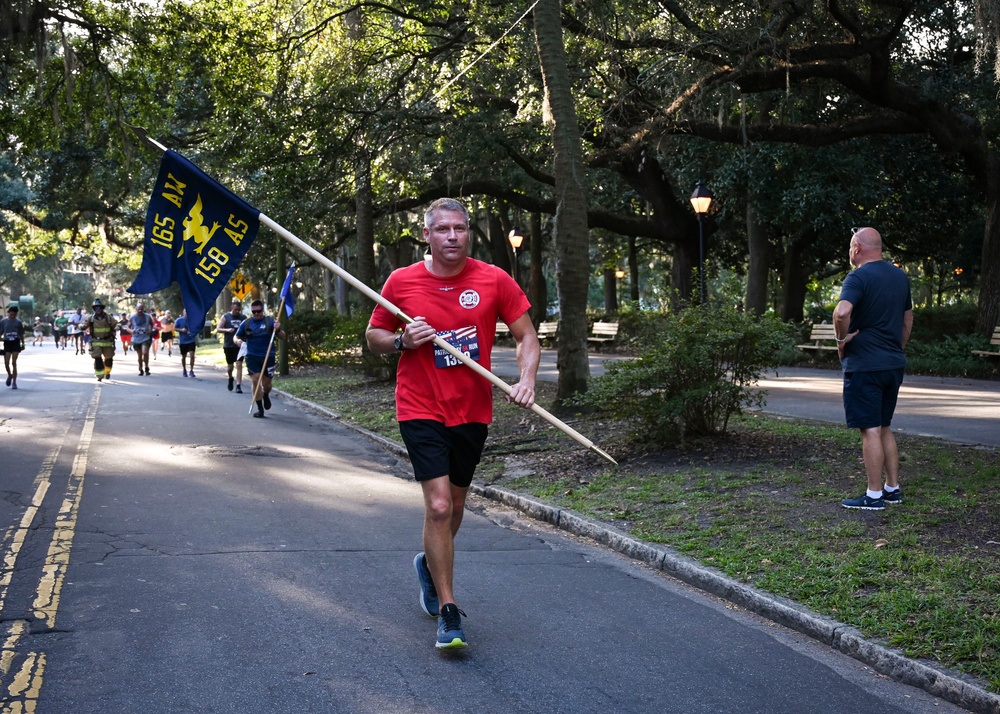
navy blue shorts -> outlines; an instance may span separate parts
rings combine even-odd
[[[890,426],[897,402],[898,392],[904,378],[904,368],[890,370],[853,372],[845,372],[844,376],[843,397],[847,426],[851,428],[864,429]]]
[[[470,423],[449,427],[434,420],[408,420],[399,422],[399,428],[413,466],[415,479],[419,482],[441,477],[447,475],[452,484],[460,488],[468,488],[471,484],[475,469],[480,460],[488,432],[488,425],[479,423]]]
[[[264,357],[248,354],[245,358],[245,362],[247,370],[250,375],[262,373],[262,370],[267,377],[273,378],[276,362],[273,350],[268,359],[267,365],[264,365]]]

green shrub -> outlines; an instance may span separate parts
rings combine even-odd
[[[667,319],[667,314],[659,311],[640,310],[627,305],[622,307],[616,319],[619,326],[619,330],[616,342],[619,347],[640,348],[650,345],[652,338],[662,332],[664,324]]]
[[[575,399],[574,404],[606,411],[616,417],[631,420],[651,440],[668,443],[682,440],[687,436],[725,433],[731,416],[746,407],[762,404],[764,398],[750,389],[765,369],[778,365],[778,356],[790,340],[788,328],[774,318],[757,319],[729,308],[705,307],[691,308],[662,318],[662,325],[643,335],[643,346],[637,359],[608,365],[606,376],[596,379],[587,393]]]
[[[975,349],[983,350],[989,348],[989,340],[978,335],[960,335],[954,338],[946,336],[941,341],[926,343],[910,341],[906,347],[907,361],[907,372],[915,374],[925,374],[939,376],[987,378],[995,375],[1000,364],[1000,358],[973,355],[971,351]]]
[[[359,358],[368,316],[345,317],[334,311],[321,311],[304,310],[295,312],[282,326],[286,328],[289,359],[297,364],[317,363],[323,361],[336,361],[342,363],[357,362]]]
[[[977,306],[972,303],[959,303],[945,306],[917,308],[914,311],[914,322],[911,340],[916,342],[925,343],[937,342],[946,337],[954,338],[974,334],[975,325],[977,316]]]

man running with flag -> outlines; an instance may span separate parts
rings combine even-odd
[[[399,428],[424,497],[423,551],[415,555],[414,564],[420,586],[419,602],[425,613],[438,618],[437,649],[465,648],[467,643],[453,586],[455,539],[463,518],[466,497],[492,421],[492,385],[433,341],[438,336],[488,370],[498,319],[506,323],[516,341],[520,378],[511,388],[507,400],[527,409],[533,407],[540,346],[528,312],[529,302],[520,287],[503,270],[470,257],[469,213],[463,204],[453,199],[438,199],[425,211],[423,235],[430,247],[431,260],[395,270],[383,286],[382,296],[415,318],[408,324],[380,304],[373,312],[366,334],[368,344],[374,354],[400,353],[397,375],[396,412]]]
[[[252,391],[257,409],[252,415],[256,418],[264,418],[266,410],[271,408],[270,394],[272,387],[272,380],[276,364],[274,352],[271,348],[274,337],[285,340],[286,334],[281,328],[281,323],[264,314],[264,303],[260,300],[254,300],[251,305],[251,318],[242,322],[236,332],[233,340],[238,347],[246,343],[247,349],[245,362],[253,387]]]

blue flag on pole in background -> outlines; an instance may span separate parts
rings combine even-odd
[[[286,315],[291,317],[294,307],[294,296],[292,290],[292,280],[295,268],[294,262],[289,269],[280,293],[280,299],[284,301]]]
[[[142,265],[128,293],[145,294],[166,288],[174,281],[178,281],[191,330],[201,332],[206,314],[246,254],[258,232],[260,211],[238,197],[179,154],[169,150],[164,153],[147,212]]]

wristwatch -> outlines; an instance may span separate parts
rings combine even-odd
[[[403,351],[405,348],[403,342],[403,334],[401,333],[396,336],[394,343],[394,347],[396,351]]]

